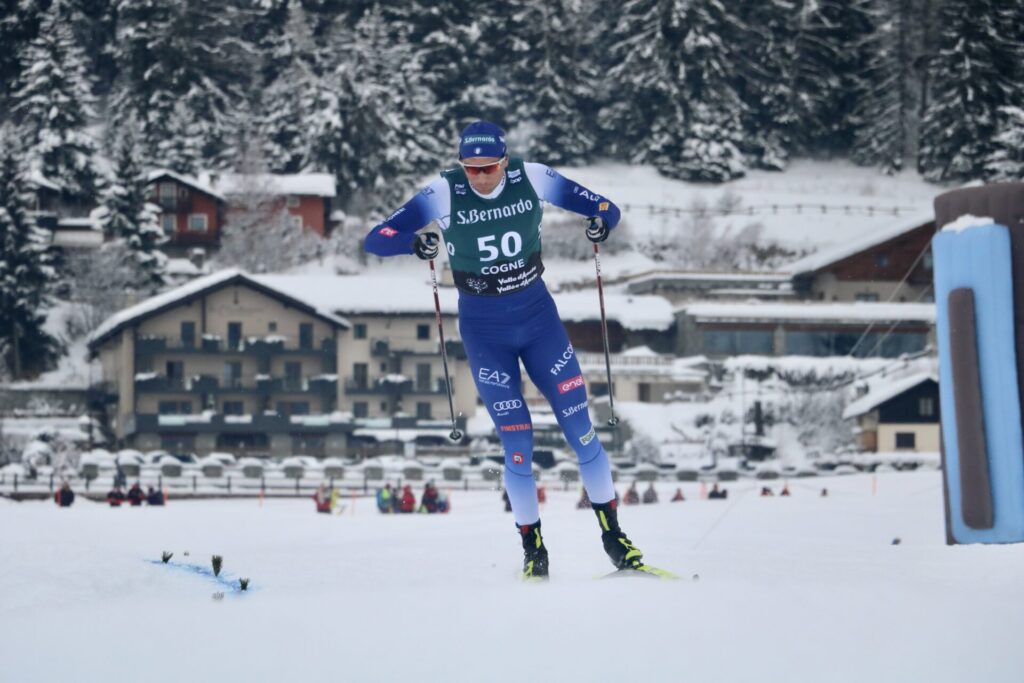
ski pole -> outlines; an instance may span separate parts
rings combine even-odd
[[[431,275],[436,318],[438,329],[445,379],[445,386],[449,405],[452,429],[448,437],[455,442],[460,441],[463,435],[457,427],[454,411],[447,357],[439,298],[436,272],[433,259],[429,259],[429,263]]]
[[[614,406],[612,378],[610,365],[609,346],[603,291],[598,243],[594,241],[593,246],[596,271],[596,279],[599,296],[601,320],[601,326],[607,377],[608,394],[611,416],[608,421],[608,426],[614,429],[618,423],[618,419],[615,415]]]

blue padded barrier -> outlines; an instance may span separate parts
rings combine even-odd
[[[990,225],[957,232],[945,231],[937,234],[932,242],[937,312],[937,335],[939,350],[941,411],[947,488],[952,538],[959,543],[1003,543],[1024,541],[1024,454],[1014,338],[1013,286],[1009,231],[1002,225]],[[949,293],[959,287],[973,290],[976,313],[978,360],[994,521],[994,527],[987,529],[973,529],[965,523],[963,511],[951,354],[950,350]]]

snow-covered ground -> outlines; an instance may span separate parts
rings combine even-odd
[[[549,491],[543,516],[554,576],[548,584],[521,584],[515,576],[521,557],[513,525],[495,492],[453,492],[450,515],[381,516],[369,499],[350,500],[342,516],[315,515],[311,500],[173,501],[167,508],[116,509],[82,501],[65,510],[48,503],[0,503],[0,658],[3,681],[103,680],[128,674],[150,681],[213,680],[283,681],[316,678],[359,681],[752,681],[1020,681],[1024,658],[1018,637],[1024,627],[1024,546],[945,546],[938,472],[878,474],[874,496],[871,476],[792,480],[790,498],[756,496],[762,482],[736,482],[725,501],[698,500],[699,483],[683,485],[688,501],[623,509],[623,524],[651,560],[700,581],[591,580],[610,569],[601,550],[592,513],[574,510],[576,491]],[[179,560],[206,562],[214,554],[223,554],[225,575],[251,577],[251,592],[210,599],[221,587],[208,578],[151,564],[167,549]],[[663,484],[662,499],[667,500],[676,485]]]
[[[797,158],[782,172],[752,171],[742,178],[722,184],[693,183],[665,178],[650,166],[608,163],[576,168],[558,168],[560,172],[597,192],[607,195],[624,208],[624,218],[637,238],[666,230],[674,230],[683,221],[671,209],[692,209],[696,200],[712,210],[726,194],[739,200],[737,215],[719,219],[721,229],[731,227],[733,234],[752,222],[764,225],[763,238],[791,249],[811,251],[840,244],[913,215],[931,212],[933,197],[947,189],[924,181],[916,172],[908,171],[892,176],[886,176],[871,168],[861,167],[844,160],[820,161]]]

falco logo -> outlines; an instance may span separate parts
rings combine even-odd
[[[384,236],[390,238],[398,234],[398,231],[388,226],[384,226],[379,230],[379,234]]]
[[[582,445],[586,445],[590,443],[594,439],[596,435],[595,431],[592,426],[591,429],[584,435],[578,438]]]
[[[497,412],[501,413],[520,408],[523,406],[522,401],[515,399],[504,401],[499,401],[492,404],[492,408]]]
[[[514,464],[522,464],[525,458],[522,453],[517,451],[512,454],[512,460]]]
[[[560,395],[576,389],[584,387],[584,380],[581,374],[564,381],[558,384],[558,389]]]
[[[481,383],[508,389],[511,376],[507,373],[497,370],[493,370],[486,368],[480,368],[477,375],[477,380]]]
[[[598,206],[598,210],[601,211],[607,211],[609,208],[609,202],[600,202]]]
[[[553,375],[557,375],[567,364],[573,356],[574,351],[572,345],[570,344],[563,353],[560,358],[556,360],[554,365],[550,369],[550,373]]]
[[[532,429],[532,425],[528,423],[519,423],[521,424],[501,425],[500,427],[500,431],[505,432],[513,432],[528,431]]]

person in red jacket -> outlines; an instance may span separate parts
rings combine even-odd
[[[405,485],[403,488],[399,504],[399,513],[410,513],[414,512],[416,504],[415,498],[410,485]]]
[[[331,513],[332,509],[330,491],[326,484],[321,484],[313,497],[316,505],[316,511],[319,513]]]

